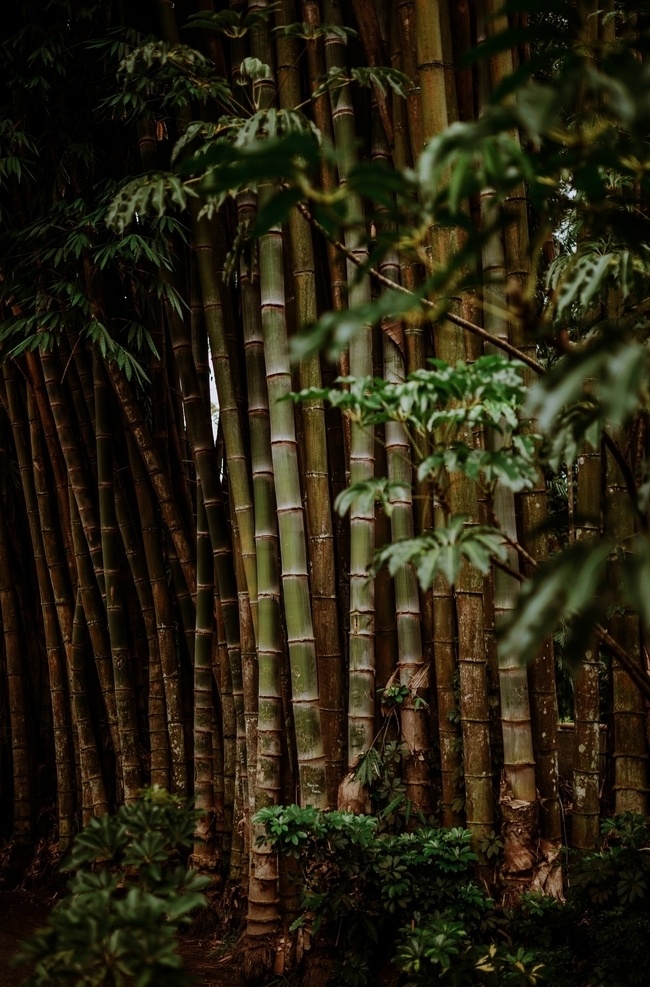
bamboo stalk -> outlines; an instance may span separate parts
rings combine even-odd
[[[166,703],[155,609],[145,552],[135,529],[125,491],[119,480],[115,485],[115,513],[127,561],[130,568],[147,639],[148,661],[147,697],[148,701],[147,728],[149,740],[149,775],[151,785],[170,790],[171,768]]]
[[[75,825],[75,792],[74,759],[71,739],[65,654],[59,633],[57,610],[46,562],[43,534],[40,523],[32,457],[26,432],[23,407],[19,400],[11,362],[5,362],[3,369],[11,421],[37,576],[38,590],[42,612],[48,673],[48,689],[51,705],[55,759],[59,848],[63,853],[72,841]]]
[[[562,839],[562,824],[558,785],[559,775],[557,729],[558,718],[553,640],[548,636],[542,643],[529,669],[533,739],[536,763],[536,776],[540,799],[542,832],[547,838],[557,842]],[[515,312],[521,307],[521,299],[527,297],[531,289],[527,203],[526,191],[522,183],[509,194],[503,206],[503,250],[505,293],[493,299],[497,305],[506,301],[509,309]],[[544,532],[547,515],[545,479],[540,470],[534,487],[518,495],[518,526],[521,543],[537,561],[548,559],[548,538]],[[491,59],[490,70],[493,85],[499,85],[514,69],[511,51],[504,50]],[[534,355],[535,340],[526,336],[522,322],[514,316],[509,327],[509,338],[522,352]],[[507,20],[502,17],[501,6],[493,0],[487,0],[486,10],[488,30],[493,31],[507,27]],[[535,421],[522,422],[524,430],[535,432]],[[528,384],[534,381],[533,372],[524,370]],[[483,104],[487,98],[482,94]]]
[[[647,810],[648,775],[647,770],[648,755],[645,728],[645,701],[640,691],[614,657],[612,669],[614,743],[614,777],[615,809],[616,813],[631,812],[645,814]],[[634,525],[627,490],[618,465],[609,451],[605,458],[605,531],[625,553],[628,549],[634,534]],[[627,606],[623,612],[613,614],[608,628],[635,665],[643,667],[640,649],[640,629],[638,615]],[[618,586],[622,582],[621,563],[617,558],[610,560],[609,569],[612,583]]]
[[[203,814],[197,825],[193,858],[202,868],[213,867],[216,861],[215,848],[210,837],[214,814],[213,716],[212,691],[212,661],[214,618],[214,565],[205,507],[202,500],[201,486],[197,483],[197,593],[193,697],[194,797],[196,806]]]
[[[133,396],[130,386],[123,373],[114,362],[108,361],[107,368],[109,377],[119,401],[125,422],[132,435],[146,469],[160,508],[164,522],[177,554],[179,564],[190,595],[194,602],[196,591],[196,575],[193,549],[174,497],[168,477],[164,470],[153,444],[151,436]]]
[[[343,777],[345,736],[343,700],[343,675],[336,590],[336,572],[324,401],[316,400],[301,404],[301,418],[303,429],[301,449],[302,455],[311,582],[311,592],[318,670],[319,696],[325,751],[329,806],[336,806],[338,786]],[[289,218],[289,234],[296,305],[296,331],[304,331],[318,319],[316,269],[311,230],[303,215],[293,209]],[[298,71],[299,51],[295,41],[279,37],[277,42],[278,60],[279,96],[281,107],[289,109],[300,102]],[[319,356],[315,355],[299,363],[298,376],[301,389],[323,387]],[[277,15],[278,25],[291,22],[291,2],[284,0]]]
[[[94,363],[95,402],[99,512],[103,574],[106,597],[106,610],[113,674],[118,729],[120,736],[120,754],[118,765],[123,784],[123,797],[126,804],[136,800],[142,784],[142,770],[138,754],[139,744],[131,652],[128,644],[121,588],[119,538],[115,509],[111,428],[112,422],[108,384],[106,380],[100,355],[96,353]]]
[[[375,544],[374,506],[365,510],[354,504],[350,512],[350,600],[348,720],[348,767],[354,767],[359,757],[371,747],[375,732],[374,707],[375,683],[375,610],[373,581],[368,579],[367,571],[373,557]],[[355,162],[355,122],[350,87],[346,84],[337,91],[336,98],[330,101],[336,149],[338,153],[339,184],[344,187],[348,173]],[[366,481],[374,476],[374,436],[372,428],[362,428],[353,422],[350,428],[350,453],[349,458],[350,484]],[[345,233],[345,245],[359,261],[367,258],[363,204],[359,196],[349,193],[348,203],[351,226]],[[354,336],[349,349],[349,373],[356,377],[372,377],[372,330],[366,327]],[[347,262],[348,303],[351,307],[370,302],[370,284],[367,278],[355,278],[352,264]],[[347,68],[345,45],[337,34],[327,34],[325,51],[327,68]],[[325,0],[324,16],[327,23],[340,26],[341,14],[338,4]]]
[[[515,656],[507,656],[499,648],[498,655],[505,780],[513,798],[522,802],[535,802],[537,797],[535,776],[532,729],[527,672]],[[484,300],[483,313],[484,327],[493,335],[507,338],[508,328],[499,314],[505,310],[505,277],[506,263],[502,238],[498,230],[485,243],[482,253],[483,294]],[[498,569],[494,574],[494,611],[496,624],[515,607],[519,591],[518,580]],[[498,484],[489,511],[513,543],[517,538],[514,495]],[[489,188],[481,194],[481,217],[486,226],[492,222],[493,216],[492,202],[493,194]],[[485,35],[489,7],[478,6],[477,35],[479,42]],[[486,70],[484,66],[479,85],[479,103],[481,110],[487,99]],[[519,568],[519,559],[514,549],[508,549],[508,566],[516,573]],[[486,353],[492,350],[486,344]]]
[[[573,780],[572,843],[576,848],[589,850],[598,845],[600,833],[600,668],[598,644],[594,641],[586,650],[574,681],[574,763]],[[587,446],[579,457],[576,490],[576,538],[600,537],[602,533],[602,469],[600,449],[592,450]]]
[[[298,763],[301,804],[324,808],[328,805],[315,643],[308,575],[305,522],[299,473],[297,443],[293,406],[286,399],[292,390],[288,351],[284,274],[284,247],[282,231],[276,226],[259,239],[259,254],[261,315],[271,431],[271,445],[278,523],[284,608],[291,672],[291,688]],[[267,32],[261,28],[252,32],[251,47],[252,54],[271,66],[274,62]],[[275,88],[271,79],[271,85],[260,87],[256,97],[261,108],[267,106]],[[261,208],[272,192],[267,186],[259,186],[259,203]],[[251,11],[267,8],[267,0],[256,0],[248,5]]]
[[[33,389],[28,388],[28,412],[30,431],[30,448],[38,508],[39,525],[42,533],[46,564],[51,582],[61,640],[67,655],[72,718],[77,737],[82,784],[89,798],[83,804],[85,822],[92,815],[100,815],[108,809],[105,786],[88,698],[88,692],[85,647],[75,635],[75,622],[76,608],[73,602],[73,591],[69,581],[69,567],[64,558],[62,531],[70,524],[68,514],[63,520],[56,510],[52,498],[39,411]],[[83,607],[77,624],[83,623]],[[79,595],[77,606],[81,606]]]
[[[177,652],[176,627],[169,589],[158,520],[148,482],[146,471],[131,435],[126,435],[131,471],[133,477],[145,558],[155,615],[158,650],[164,694],[164,700],[169,750],[171,761],[171,790],[182,795],[188,794],[187,759],[184,725],[181,677]],[[189,609],[183,620],[188,621],[195,618],[191,599],[187,594],[185,610]],[[150,695],[150,702],[161,702]]]
[[[258,573],[258,601],[259,629],[257,653],[259,672],[258,684],[257,763],[254,791],[257,808],[278,804],[280,800],[283,720],[280,675],[283,647],[281,623],[281,597],[278,535],[270,438],[270,425],[264,361],[264,347],[258,284],[252,281],[250,267],[242,260],[240,267],[240,284],[246,367],[255,525],[256,554]],[[279,924],[278,865],[277,856],[266,842],[259,843],[256,838],[263,834],[255,828],[252,833],[248,902],[247,933],[252,937],[268,935]],[[241,192],[237,201],[239,221],[253,218],[254,198],[250,193]]]
[[[12,578],[13,566],[9,550],[5,503],[0,508],[0,613],[2,621],[6,675],[6,692],[11,743],[13,799],[12,839],[19,845],[26,845],[32,842],[35,808],[31,764],[33,758],[28,730],[29,716],[25,686],[26,680],[23,655],[24,644],[20,630],[19,611],[14,583]]]

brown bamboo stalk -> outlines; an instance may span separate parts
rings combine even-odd
[[[132,436],[127,434],[129,458],[134,484],[144,551],[154,607],[166,714],[166,728],[168,733],[171,762],[171,790],[182,795],[189,794],[187,759],[184,725],[181,673],[177,652],[176,625],[167,577],[160,527],[148,481],[148,477]],[[179,579],[185,590],[184,623],[194,619],[194,609],[183,579]]]
[[[647,772],[648,755],[645,728],[645,701],[640,691],[615,658],[612,663],[614,746],[614,777],[615,809],[617,813],[630,812],[645,814],[647,810],[648,777]],[[634,534],[634,525],[626,486],[619,467],[609,451],[605,457],[606,488],[604,505],[605,532],[626,553]],[[640,629],[638,615],[627,605],[622,612],[614,613],[610,619],[609,630],[636,666],[643,667],[640,646]],[[617,557],[610,562],[610,579],[617,587],[622,582],[621,563]]]
[[[100,815],[108,809],[106,792],[88,698],[85,641],[81,645],[74,635],[75,620],[74,592],[69,582],[68,567],[64,559],[60,536],[62,526],[52,499],[44,443],[34,392],[30,387],[28,391],[28,412],[30,431],[30,453],[33,464],[34,481],[38,506],[38,515],[48,573],[50,579],[61,640],[67,656],[71,710],[73,726],[76,732],[82,783],[85,794],[82,806],[85,822],[93,815]],[[79,620],[83,623],[83,609]]]
[[[47,567],[39,514],[32,459],[24,419],[24,409],[18,395],[12,361],[7,361],[3,367],[5,384],[20,475],[37,575],[38,591],[42,613],[48,674],[48,688],[51,705],[55,759],[59,848],[63,853],[72,841],[75,825],[75,788],[73,743],[70,726],[65,652],[59,634],[56,605]]]
[[[149,784],[169,790],[171,775],[169,738],[167,728],[167,715],[164,685],[153,595],[144,550],[135,528],[125,490],[119,480],[115,485],[115,513],[127,561],[130,568],[147,639],[148,657],[147,700],[148,704],[147,725],[149,744]]]
[[[104,371],[101,354],[94,353],[94,371],[99,519],[101,534],[101,550],[106,609],[113,673],[121,756],[118,760],[118,769],[122,777],[124,802],[129,803],[135,801],[142,786],[142,768],[139,756],[139,739],[135,700],[133,660],[127,637],[120,574],[121,552],[115,509],[112,440],[111,434],[113,417],[110,402],[110,392]]]
[[[213,713],[212,694],[212,663],[214,616],[214,566],[205,508],[202,499],[200,484],[197,484],[197,594],[193,698],[194,796],[196,807],[204,813],[197,826],[193,858],[201,868],[214,867],[216,860],[216,848],[211,839],[214,815]]]
[[[190,595],[194,602],[196,591],[196,578],[194,550],[175,500],[168,477],[164,471],[150,434],[135,400],[130,386],[123,373],[113,361],[108,361],[107,368],[109,377],[119,401],[125,422],[132,435],[146,469],[167,529],[177,554],[179,564]]]
[[[576,848],[588,850],[598,845],[600,833],[600,666],[598,645],[595,640],[586,650],[574,681],[574,735],[572,842]],[[586,447],[578,459],[576,491],[576,538],[599,538],[602,534],[602,496],[603,492],[601,450]]]
[[[20,630],[19,609],[12,573],[14,568],[10,553],[6,517],[6,508],[4,502],[0,507],[0,612],[2,620],[6,674],[6,691],[11,742],[13,797],[12,837],[17,845],[26,845],[32,841],[35,812],[32,765],[32,755],[28,726],[30,719],[27,703],[23,637]]]

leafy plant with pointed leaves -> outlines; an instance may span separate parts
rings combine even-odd
[[[53,909],[47,924],[22,946],[18,961],[35,966],[25,983],[29,987],[85,984],[89,987],[119,987],[127,982],[149,987],[183,987],[189,983],[176,948],[176,930],[188,921],[193,911],[206,905],[205,891],[211,880],[185,868],[182,855],[193,846],[198,816],[192,805],[157,788],[145,791],[137,802],[122,806],[115,815],[96,816],[76,838],[64,869],[74,872],[68,884],[68,894]]]
[[[396,835],[383,831],[381,819],[341,812],[325,812],[293,806],[264,809],[255,818],[266,827],[266,838],[279,853],[296,857],[301,871],[302,912],[295,925],[309,925],[311,932],[328,942],[336,937],[338,963],[334,983],[341,985],[373,983],[382,963],[391,958],[409,972],[399,959],[398,944],[406,934],[404,930],[427,920],[460,925],[472,942],[489,944],[497,922],[493,903],[474,879],[476,856],[470,846],[470,835],[466,830],[422,828]],[[386,751],[396,764],[401,757],[398,744]],[[458,983],[472,983],[481,981],[462,980]]]

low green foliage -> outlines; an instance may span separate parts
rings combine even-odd
[[[631,987],[647,983],[647,946],[650,929],[650,828],[644,817],[629,813],[603,821],[603,844],[595,851],[569,855],[566,904],[537,896],[525,896],[521,909],[509,916],[512,936],[527,949],[535,948],[547,969],[547,979],[557,987],[572,987],[576,984],[588,984],[603,987]]]
[[[433,984],[533,987],[543,981],[561,987],[588,984],[597,987],[640,985],[647,981],[645,957],[650,926],[650,827],[644,817],[628,814],[604,821],[602,846],[593,852],[569,854],[566,902],[526,893],[517,909],[499,909],[479,881],[469,833],[461,828],[441,830],[427,827],[396,835],[384,831],[382,818],[288,806],[263,809],[256,818],[266,828],[266,838],[279,853],[297,858],[301,877],[302,911],[295,925],[306,925],[326,943],[336,941],[340,962],[331,985],[373,985],[379,971],[390,961],[403,972],[402,987],[429,987]],[[377,755],[364,762],[363,769],[376,786],[382,775]],[[486,841],[494,857],[503,847],[495,835]]]
[[[138,802],[121,807],[116,814],[94,818],[76,838],[65,868],[75,873],[68,884],[68,895],[55,906],[46,925],[23,945],[18,962],[33,964],[34,971],[25,982],[26,987],[123,987],[188,987],[190,980],[183,971],[174,938],[179,926],[188,921],[190,912],[206,904],[202,892],[211,880],[185,868],[178,851],[192,847],[198,814],[188,803],[159,789],[146,790]]]
[[[425,828],[398,834],[384,832],[381,819],[344,812],[322,812],[292,806],[263,809],[255,819],[266,827],[266,838],[280,854],[294,856],[299,863],[302,885],[302,912],[295,926],[308,925],[313,934],[337,937],[340,961],[334,983],[345,985],[370,985],[383,964],[391,960],[406,974],[412,987],[423,987],[439,977],[451,984],[536,983],[542,974],[531,953],[511,948],[502,928],[498,931],[502,944],[495,943],[496,930],[503,924],[492,902],[474,876],[477,858],[470,845],[470,834],[466,830]]]

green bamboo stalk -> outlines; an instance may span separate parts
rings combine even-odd
[[[336,806],[338,786],[343,777],[345,737],[343,699],[343,675],[336,590],[336,574],[325,413],[323,400],[315,400],[301,404],[301,417],[303,432],[301,444],[311,582],[311,593],[317,658],[320,703],[326,760],[329,806]],[[296,330],[301,333],[317,320],[317,285],[313,242],[309,224],[297,210],[292,210],[289,219],[289,238],[291,251],[295,297]],[[298,74],[299,50],[295,40],[280,37],[277,43],[279,94],[280,105],[287,110],[300,102],[300,88]],[[319,356],[315,355],[299,363],[298,374],[301,389],[323,387]],[[288,0],[283,0],[276,17],[278,26],[291,23],[293,4]]]
[[[214,566],[206,513],[199,482],[197,486],[197,594],[194,669],[193,733],[194,739],[194,796],[196,807],[204,813],[197,825],[197,839],[193,853],[194,859],[201,868],[214,867],[216,860],[215,847],[210,838],[214,813],[213,717],[212,688],[212,660],[214,617]]]
[[[432,807],[431,785],[427,759],[429,746],[424,696],[428,682],[428,670],[424,664],[421,631],[420,601],[416,572],[411,564],[397,570],[394,578],[398,651],[399,682],[410,690],[400,709],[401,733],[410,750],[405,763],[405,777],[407,796],[417,810],[428,814]],[[388,477],[391,482],[400,485],[400,491],[391,495],[391,535],[393,541],[414,537],[414,525],[412,494],[412,470],[408,435],[403,423],[388,421],[385,425],[385,443]],[[402,324],[395,322],[382,327],[383,378],[394,385],[405,381],[404,338]],[[375,119],[373,131],[373,160],[388,160],[388,149]],[[399,282],[400,273],[397,257],[389,252],[380,263],[380,271],[391,280]],[[377,220],[381,226],[381,213]]]
[[[354,767],[358,759],[372,744],[375,732],[374,708],[375,680],[375,662],[374,647],[375,625],[374,583],[366,576],[375,548],[374,508],[361,510],[357,505],[350,510],[350,611],[349,652],[348,739],[348,767]],[[355,162],[356,135],[350,86],[343,86],[330,102],[336,148],[339,153],[338,167],[340,186],[345,186],[347,174]],[[374,477],[374,436],[372,428],[361,428],[354,422],[350,430],[350,484],[362,482]],[[349,372],[356,377],[372,376],[372,331],[368,326],[355,335],[349,349]],[[362,200],[351,193],[348,197],[349,214],[353,227],[346,232],[345,245],[361,262],[367,257]],[[358,279],[352,263],[347,262],[348,300],[351,307],[370,302],[370,285],[367,278]],[[325,51],[327,68],[345,68],[347,63],[345,45],[337,34],[326,35]],[[334,25],[341,24],[341,13],[337,3],[324,0],[324,21]]]
[[[259,240],[259,255],[261,316],[269,406],[272,456],[281,559],[284,608],[291,672],[291,685],[301,803],[323,808],[328,806],[314,633],[308,575],[305,523],[299,474],[297,442],[293,406],[286,399],[292,390],[288,351],[284,278],[284,248],[282,231],[275,226]],[[252,32],[251,49],[253,55],[272,67],[273,59],[268,32],[262,28]],[[275,86],[271,80],[271,86],[260,87],[256,97],[261,107],[268,106]],[[259,203],[261,208],[272,193],[270,188],[259,186]],[[250,11],[266,9],[267,0],[255,0],[249,4]]]
[[[280,543],[285,616],[291,667],[292,691],[302,803],[325,807],[327,799],[315,648],[308,580],[304,520],[299,477],[293,408],[286,398],[292,389],[289,367],[285,316],[281,233],[272,231],[260,240],[260,273],[261,309],[270,414],[272,456]]]
[[[558,785],[559,777],[557,726],[558,717],[553,639],[549,636],[542,643],[529,669],[533,739],[536,763],[536,776],[540,799],[542,832],[549,840],[560,841],[562,837],[562,824]],[[503,208],[504,227],[503,250],[506,296],[494,299],[497,303],[506,301],[509,308],[516,311],[531,289],[527,203],[525,188],[521,185],[509,194]],[[542,561],[548,558],[548,539],[545,533],[547,511],[544,475],[539,470],[535,486],[518,497],[518,528],[522,544],[535,559]],[[514,68],[511,52],[506,50],[497,55],[491,65],[491,82],[497,86]],[[513,319],[509,327],[509,340],[524,352],[534,353],[535,341],[526,334],[520,320]],[[501,6],[493,0],[487,0],[486,13],[490,31],[507,26],[507,21],[501,17]],[[523,422],[524,429],[536,432],[535,421]],[[532,371],[524,371],[530,384],[534,381]],[[482,105],[486,103],[486,93],[481,93]]]
[[[280,671],[282,659],[281,597],[278,536],[270,437],[270,425],[264,361],[264,348],[258,284],[252,280],[249,266],[242,261],[239,274],[246,367],[255,524],[256,553],[258,572],[258,604],[259,626],[257,655],[259,668],[258,689],[257,771],[254,791],[257,808],[278,804],[280,800],[283,720],[282,713]],[[276,929],[279,921],[278,904],[278,858],[268,844],[251,841],[251,854],[248,899],[247,933],[252,937],[267,935]],[[239,193],[237,204],[239,221],[252,218],[256,200],[250,192]],[[254,829],[252,834],[254,838],[263,834]]]

